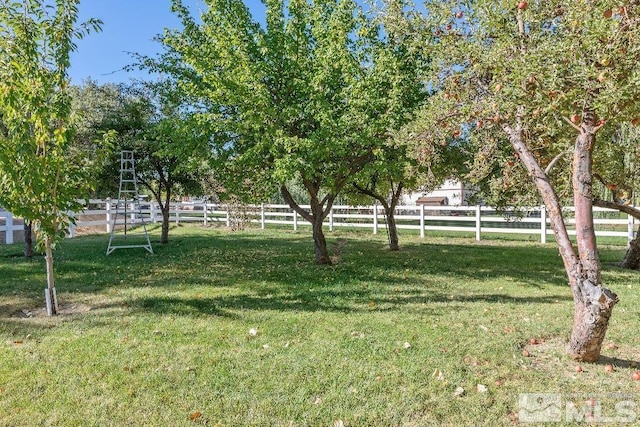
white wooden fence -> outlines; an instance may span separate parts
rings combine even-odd
[[[481,240],[482,235],[492,233],[538,235],[541,243],[546,243],[548,234],[552,234],[544,207],[516,208],[523,215],[516,215],[515,211],[506,214],[497,212],[495,208],[482,206],[421,206],[397,206],[395,214],[398,229],[415,230],[423,239],[426,231],[447,231],[466,232],[475,235],[476,240]],[[231,226],[240,218],[264,229],[269,225],[287,226],[296,231],[299,227],[310,225],[287,205],[270,204],[250,205],[241,207],[206,203],[180,202],[171,204],[170,219],[171,223],[196,222],[205,225],[217,223]],[[383,209],[380,205],[364,206],[354,206],[338,205],[333,207],[326,220],[326,225],[330,231],[338,227],[369,228],[374,235],[387,228]],[[76,224],[70,230],[69,237],[74,237],[81,231],[111,233],[115,211],[114,204],[111,200],[91,200],[86,210],[76,214]],[[634,236],[636,222],[633,217],[608,209],[594,208],[596,235],[625,239],[628,243]],[[14,232],[22,232],[22,224],[16,226],[15,218],[9,213],[0,211],[0,237],[5,236],[4,241],[9,244],[14,242]],[[157,223],[161,221],[161,213],[157,204],[144,202],[142,215],[147,223]],[[566,216],[570,234],[575,235],[575,229],[571,228],[575,223],[571,217],[573,208],[567,208]],[[129,210],[130,222],[142,221]],[[116,227],[124,223],[120,215]]]

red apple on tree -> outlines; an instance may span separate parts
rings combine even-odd
[[[517,6],[518,9],[521,10],[526,10],[528,3],[525,1],[520,1]]]
[[[465,14],[461,11],[458,11],[455,16],[457,17],[455,18],[461,19],[464,15]]]
[[[574,113],[574,114],[571,115],[571,120],[574,124],[578,124],[579,123],[581,118],[580,117],[579,115]]]
[[[640,372],[636,370],[632,372],[632,378],[635,382],[636,381],[640,380]]]

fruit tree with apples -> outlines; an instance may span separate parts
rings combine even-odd
[[[470,1],[428,1],[424,4],[430,12],[427,17],[432,34],[430,46],[435,68],[430,85],[438,91],[430,104],[439,108],[425,108],[418,123],[424,130],[416,141],[416,153],[420,153],[424,144],[433,144],[431,130],[446,127],[451,135],[463,137],[468,151],[475,154],[473,174],[500,177],[506,194],[513,188],[530,184],[545,205],[566,272],[575,303],[573,328],[567,347],[569,355],[579,361],[598,361],[610,317],[619,298],[603,284],[593,221],[594,187],[594,159],[611,144],[611,138],[600,138],[608,130],[633,121],[640,116],[640,75],[637,65],[640,60],[640,1],[542,2],[474,0]],[[567,228],[565,204],[575,205],[576,247],[572,243]],[[464,11],[463,18],[457,18],[458,11]]]

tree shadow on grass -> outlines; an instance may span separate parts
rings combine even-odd
[[[444,276],[461,281],[511,278],[527,286],[540,288],[548,284],[566,286],[567,280],[560,260],[553,249],[510,246],[477,246],[433,244],[405,245],[403,252],[392,252],[381,249],[381,243],[361,240],[348,242],[342,250],[342,261],[334,267],[317,266],[313,264],[311,242],[300,238],[273,239],[222,235],[207,239],[186,237],[174,240],[171,247],[159,247],[154,255],[139,252],[115,252],[106,258],[103,254],[81,257],[69,254],[58,265],[61,285],[71,292],[97,291],[127,282],[134,286],[173,286],[177,283],[195,283],[208,286],[232,286],[245,284],[252,281],[277,283],[283,286],[316,286],[331,282],[336,276],[340,280],[356,280],[376,282],[386,286],[406,283],[401,273],[409,273],[415,277]],[[97,261],[86,262],[82,259],[98,257]]]
[[[217,307],[234,309],[247,306],[263,309],[353,311],[354,304],[365,305],[371,300],[388,302],[389,307],[456,300],[469,302],[548,303],[571,298],[569,292],[562,296],[513,296],[505,292],[493,294],[488,286],[495,280],[510,281],[525,289],[546,289],[550,286],[566,287],[566,275],[555,248],[535,245],[519,246],[515,244],[450,244],[423,242],[405,244],[400,252],[387,251],[383,242],[364,239],[341,239],[341,263],[330,267],[313,265],[313,242],[307,235],[283,234],[281,239],[255,233],[225,233],[174,236],[168,245],[155,245],[153,256],[142,249],[117,251],[105,256],[106,240],[103,236],[88,236],[66,242],[56,254],[57,282],[58,293],[93,294],[112,288],[170,288],[196,286],[207,288],[233,289],[235,293],[250,293],[248,297],[228,297],[212,300],[213,306],[203,304],[196,299],[189,303],[174,301],[183,308],[173,308],[165,301],[148,301],[145,307],[156,312],[155,303],[171,312],[204,313]],[[10,260],[7,267],[11,282],[0,285],[0,296],[20,293],[26,296],[41,295],[44,287],[44,272],[41,265],[27,265],[21,260]],[[475,282],[484,283],[482,288],[466,287],[462,284]],[[468,295],[475,290],[479,295]]]
[[[617,368],[637,368],[640,364],[640,360],[633,360],[621,358],[605,356],[601,355],[599,359],[596,363],[600,365],[606,365],[610,364]]]
[[[365,292],[354,294],[351,290],[348,295],[332,292],[315,293],[311,295],[303,293],[279,296],[273,295],[244,295],[204,298],[188,298],[153,296],[138,298],[131,303],[131,310],[136,311],[178,315],[204,315],[230,317],[239,310],[295,312],[369,313],[398,311],[404,313],[414,310],[424,315],[440,316],[443,311],[463,310],[470,304],[554,304],[561,300],[570,301],[571,297],[556,297],[546,296],[518,297],[502,294],[482,294],[452,298],[450,295],[440,294],[425,296],[395,296],[389,299],[377,298],[374,307],[370,306],[371,295]]]

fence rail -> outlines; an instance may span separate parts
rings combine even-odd
[[[394,212],[398,229],[415,230],[423,239],[426,231],[450,231],[467,232],[475,235],[476,240],[480,240],[484,234],[503,233],[537,235],[542,243],[546,243],[548,234],[553,234],[544,207],[515,208],[511,211],[500,213],[495,208],[483,206],[398,206]],[[180,202],[170,204],[170,219],[171,223],[195,222],[208,225],[217,223],[232,226],[240,221],[253,223],[264,229],[269,225],[289,226],[294,230],[309,224],[287,205],[271,204],[247,205],[242,207],[208,203]],[[380,205],[364,206],[335,205],[324,222],[331,232],[337,227],[369,228],[374,235],[387,228],[383,209]],[[120,216],[114,225],[115,211],[115,201],[108,200],[91,200],[85,210],[74,215],[77,223],[69,230],[69,237],[73,239],[79,232],[110,233],[113,226],[118,227],[123,226],[124,218]],[[596,235],[621,238],[628,242],[634,238],[636,221],[632,217],[614,210],[594,207]],[[14,244],[14,233],[22,233],[24,225],[11,214],[0,210],[0,243]],[[161,223],[161,212],[157,203],[143,202],[142,218],[128,210],[130,223],[139,223],[144,219],[148,223]],[[573,209],[568,207],[565,212],[570,235],[575,235],[575,221],[571,218]]]

